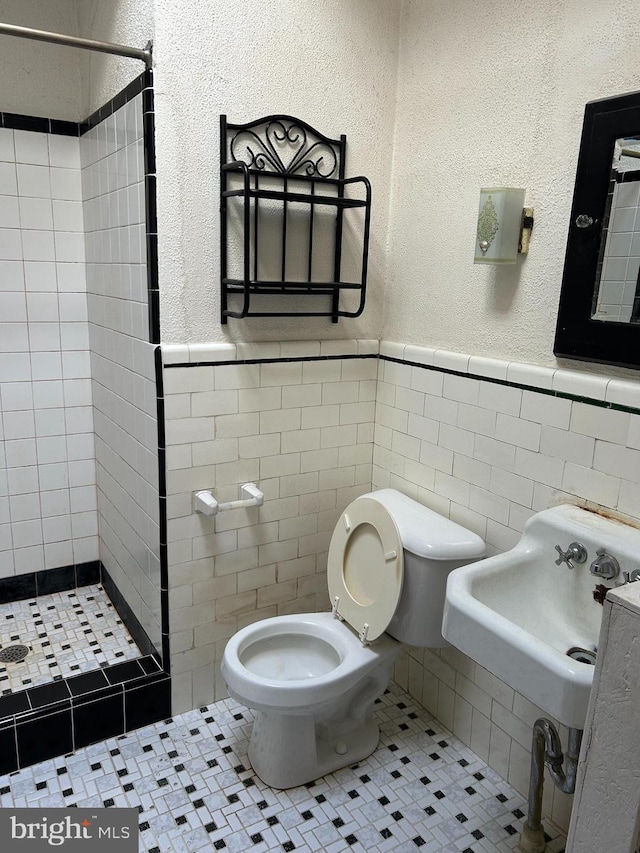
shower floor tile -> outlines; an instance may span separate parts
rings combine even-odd
[[[380,746],[368,759],[303,786],[280,792],[267,787],[253,774],[246,753],[253,714],[230,699],[58,758],[0,778],[0,807],[137,807],[140,813],[140,850],[149,853],[192,853],[222,849],[231,853],[291,851],[343,853],[503,853],[515,850],[526,810],[526,800],[401,690],[393,685],[376,705],[381,731]],[[565,840],[549,825],[548,853],[564,851]]]
[[[101,666],[139,657],[141,653],[101,585],[95,584],[76,589],[0,605],[0,650],[15,644],[23,644],[31,649],[23,662],[0,663],[0,696],[95,669]]]

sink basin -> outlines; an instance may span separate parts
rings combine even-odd
[[[454,570],[448,579],[442,635],[452,644],[560,722],[570,727],[583,729],[594,671],[593,663],[584,662],[597,650],[603,607],[592,596],[598,583],[611,589],[623,576],[606,580],[591,574],[590,565],[597,558],[596,549],[603,549],[618,560],[621,573],[640,569],[640,529],[572,505],[561,505],[536,514],[527,523],[520,541],[512,550]],[[588,554],[586,562],[557,566],[555,544],[566,552],[573,541],[584,545]],[[568,656],[569,651],[577,648],[576,659]]]

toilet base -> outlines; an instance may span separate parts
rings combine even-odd
[[[268,786],[278,789],[285,789],[305,784],[343,767],[353,764],[369,756],[377,747],[379,740],[379,726],[371,719],[347,729],[329,732],[325,726],[317,723],[313,716],[293,716],[263,712],[256,712],[248,753],[249,760],[257,776]]]

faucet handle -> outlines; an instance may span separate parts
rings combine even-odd
[[[616,582],[616,586],[620,587],[625,585],[631,583],[637,582],[640,578],[640,569],[635,569],[632,571],[622,571],[622,581]]]
[[[570,570],[575,567],[572,561],[573,560],[578,563],[584,563],[587,558],[587,552],[585,547],[580,543],[576,542],[572,542],[565,553],[560,546],[556,544],[555,549],[559,555],[558,559],[555,560],[556,565],[560,566],[565,562]]]
[[[594,575],[609,580],[615,578],[620,572],[620,566],[616,558],[609,554],[602,548],[596,550],[597,558],[591,563],[590,572]]]

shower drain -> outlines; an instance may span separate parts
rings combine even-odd
[[[596,653],[595,651],[579,647],[571,647],[566,653],[569,657],[579,662],[591,665],[595,665],[596,661]]]
[[[0,649],[0,663],[14,663],[23,661],[27,656],[30,650],[28,646],[20,644],[14,644]]]

